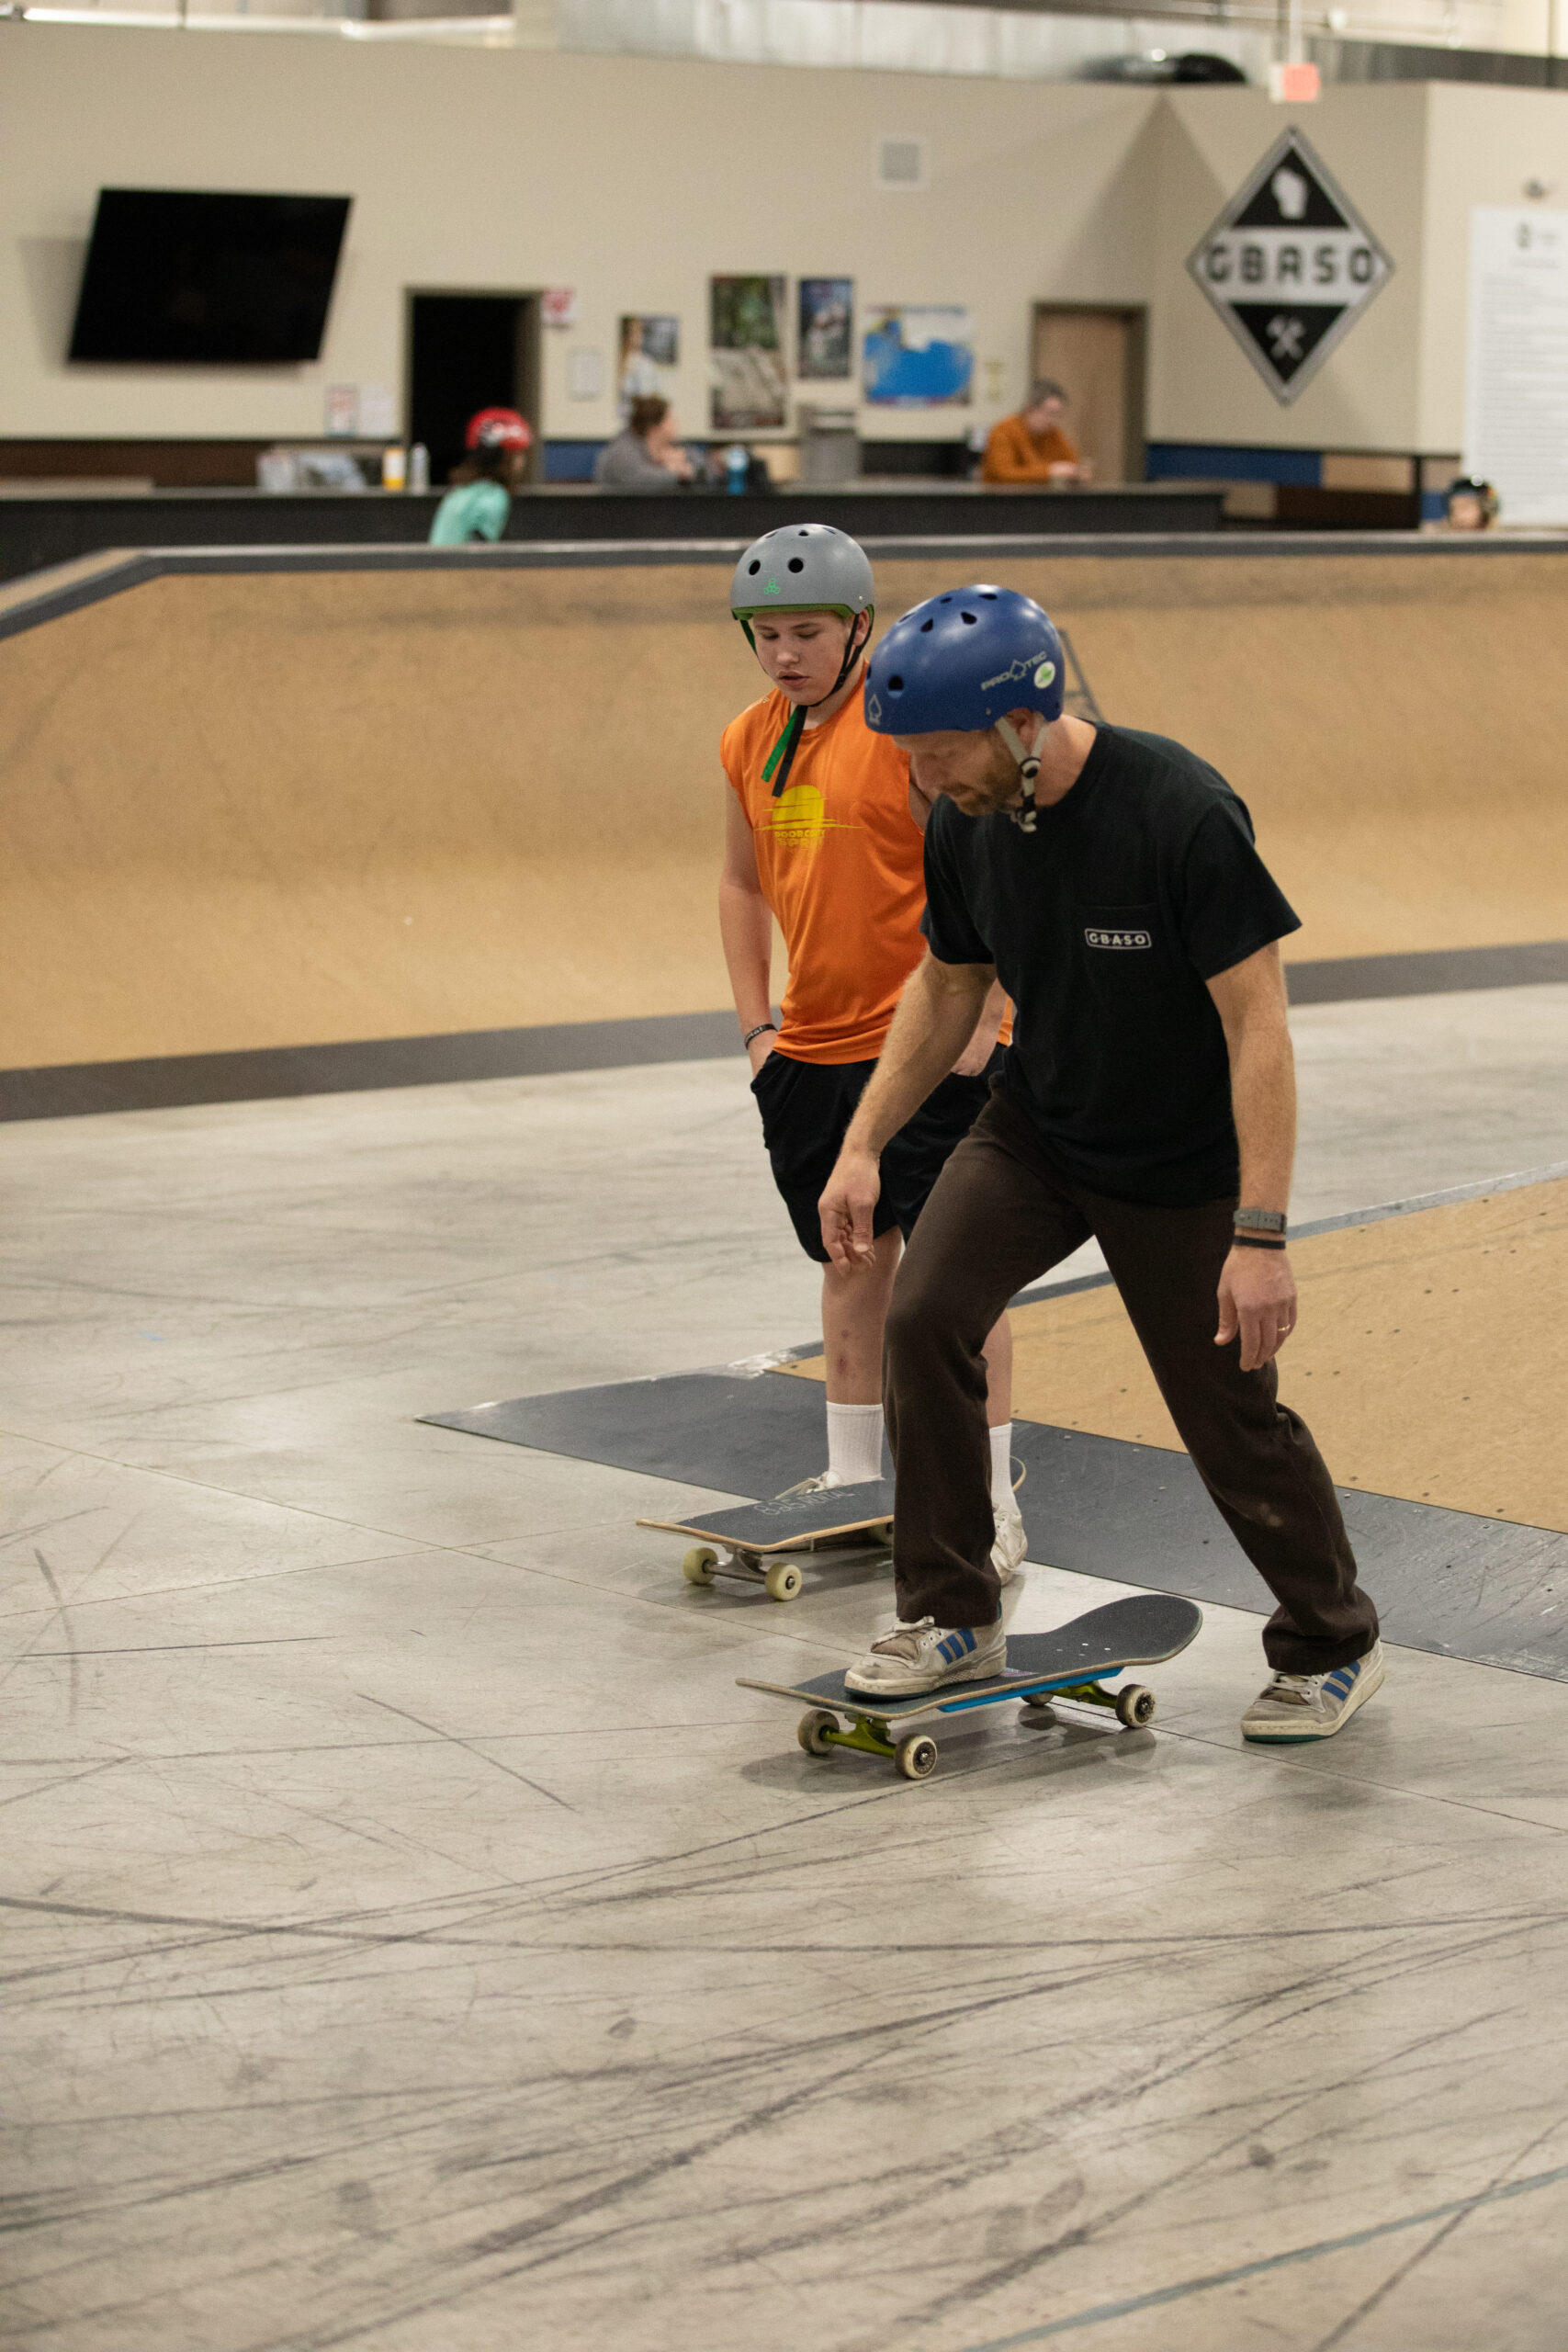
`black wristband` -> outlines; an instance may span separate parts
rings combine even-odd
[[[1258,1234],[1236,1231],[1233,1233],[1233,1246],[1280,1251],[1285,1250],[1288,1245],[1284,1238],[1272,1238]]]
[[[756,1025],[743,1035],[741,1042],[743,1049],[749,1048],[750,1045],[760,1035],[768,1032],[777,1033],[777,1024],[769,1020]]]

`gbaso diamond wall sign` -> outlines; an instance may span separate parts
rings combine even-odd
[[[1189,258],[1188,268],[1279,401],[1287,405],[1299,395],[1393,273],[1394,264],[1303,136],[1292,128],[1269,151]]]

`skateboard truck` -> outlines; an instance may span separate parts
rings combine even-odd
[[[764,1565],[760,1556],[731,1549],[723,1558],[710,1546],[701,1545],[689,1548],[682,1558],[682,1570],[686,1582],[695,1585],[709,1585],[720,1575],[763,1585],[771,1600],[783,1602],[794,1600],[800,1593],[803,1579],[799,1567],[790,1561],[775,1559]]]
[[[986,1680],[944,1683],[924,1692],[880,1696],[851,1690],[841,1670],[791,1687],[740,1677],[740,1686],[809,1703],[796,1725],[797,1743],[809,1754],[823,1758],[840,1747],[887,1758],[908,1780],[927,1780],[938,1766],[938,1747],[929,1731],[903,1729],[910,1717],[960,1715],[1008,1702],[1043,1712],[1057,1699],[1113,1712],[1127,1730],[1150,1724],[1157,1709],[1154,1690],[1135,1682],[1112,1691],[1107,1685],[1133,1666],[1153,1664],[1176,1656],[1192,1641],[1202,1621],[1194,1603],[1176,1596],[1151,1593],[1122,1598],[1047,1633],[1009,1636],[1007,1669]]]
[[[821,1756],[839,1747],[890,1758],[904,1777],[913,1780],[927,1779],[936,1769],[940,1751],[930,1735],[916,1733],[895,1738],[891,1724],[881,1716],[854,1714],[847,1730],[841,1727],[839,1717],[828,1708],[815,1708],[802,1716],[795,1730],[798,1743],[807,1753]],[[1154,1719],[1157,1703],[1155,1692],[1144,1685],[1130,1685],[1114,1693],[1098,1683],[1083,1682],[1018,1692],[1003,1691],[1001,1697],[1018,1696],[1024,1708],[1045,1712],[1055,1699],[1065,1699],[1113,1711],[1124,1728],[1144,1728]],[[943,1713],[964,1712],[964,1701],[942,1703]],[[976,1707],[994,1702],[988,1695],[967,1702]]]

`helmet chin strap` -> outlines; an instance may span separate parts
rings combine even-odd
[[[1027,750],[1009,719],[1001,718],[995,722],[997,730],[1018,767],[1022,792],[1021,807],[1010,808],[1004,811],[1021,831],[1032,834],[1036,828],[1037,812],[1033,801],[1033,789],[1042,763],[1042,748],[1051,721],[1041,716],[1033,748]]]
[[[777,765],[777,773],[772,786],[772,797],[778,798],[785,788],[809,712],[822,707],[840,691],[863,650],[873,622],[868,618],[864,639],[858,635],[861,615],[852,616],[843,660],[833,684],[825,695],[811,704],[796,704],[785,730],[764,766],[761,780],[767,782]]]

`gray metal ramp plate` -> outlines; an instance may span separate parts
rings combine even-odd
[[[823,1391],[816,1381],[769,1374],[694,1374],[564,1392],[425,1417],[436,1424],[729,1493],[772,1496],[824,1467]],[[1338,1490],[1361,1569],[1389,1642],[1568,1681],[1568,1534],[1359,1491]],[[1029,1532],[1029,1558],[1066,1569],[1264,1614],[1272,1607],[1265,1589],[1210,1501],[1188,1457],[1146,1445],[1021,1421],[1014,1423],[1013,1450],[1030,1472],[1018,1498]]]
[[[439,1426],[734,1494],[771,1497],[825,1468],[827,1457],[823,1389],[816,1381],[783,1376],[697,1373],[560,1392],[422,1417]]]

